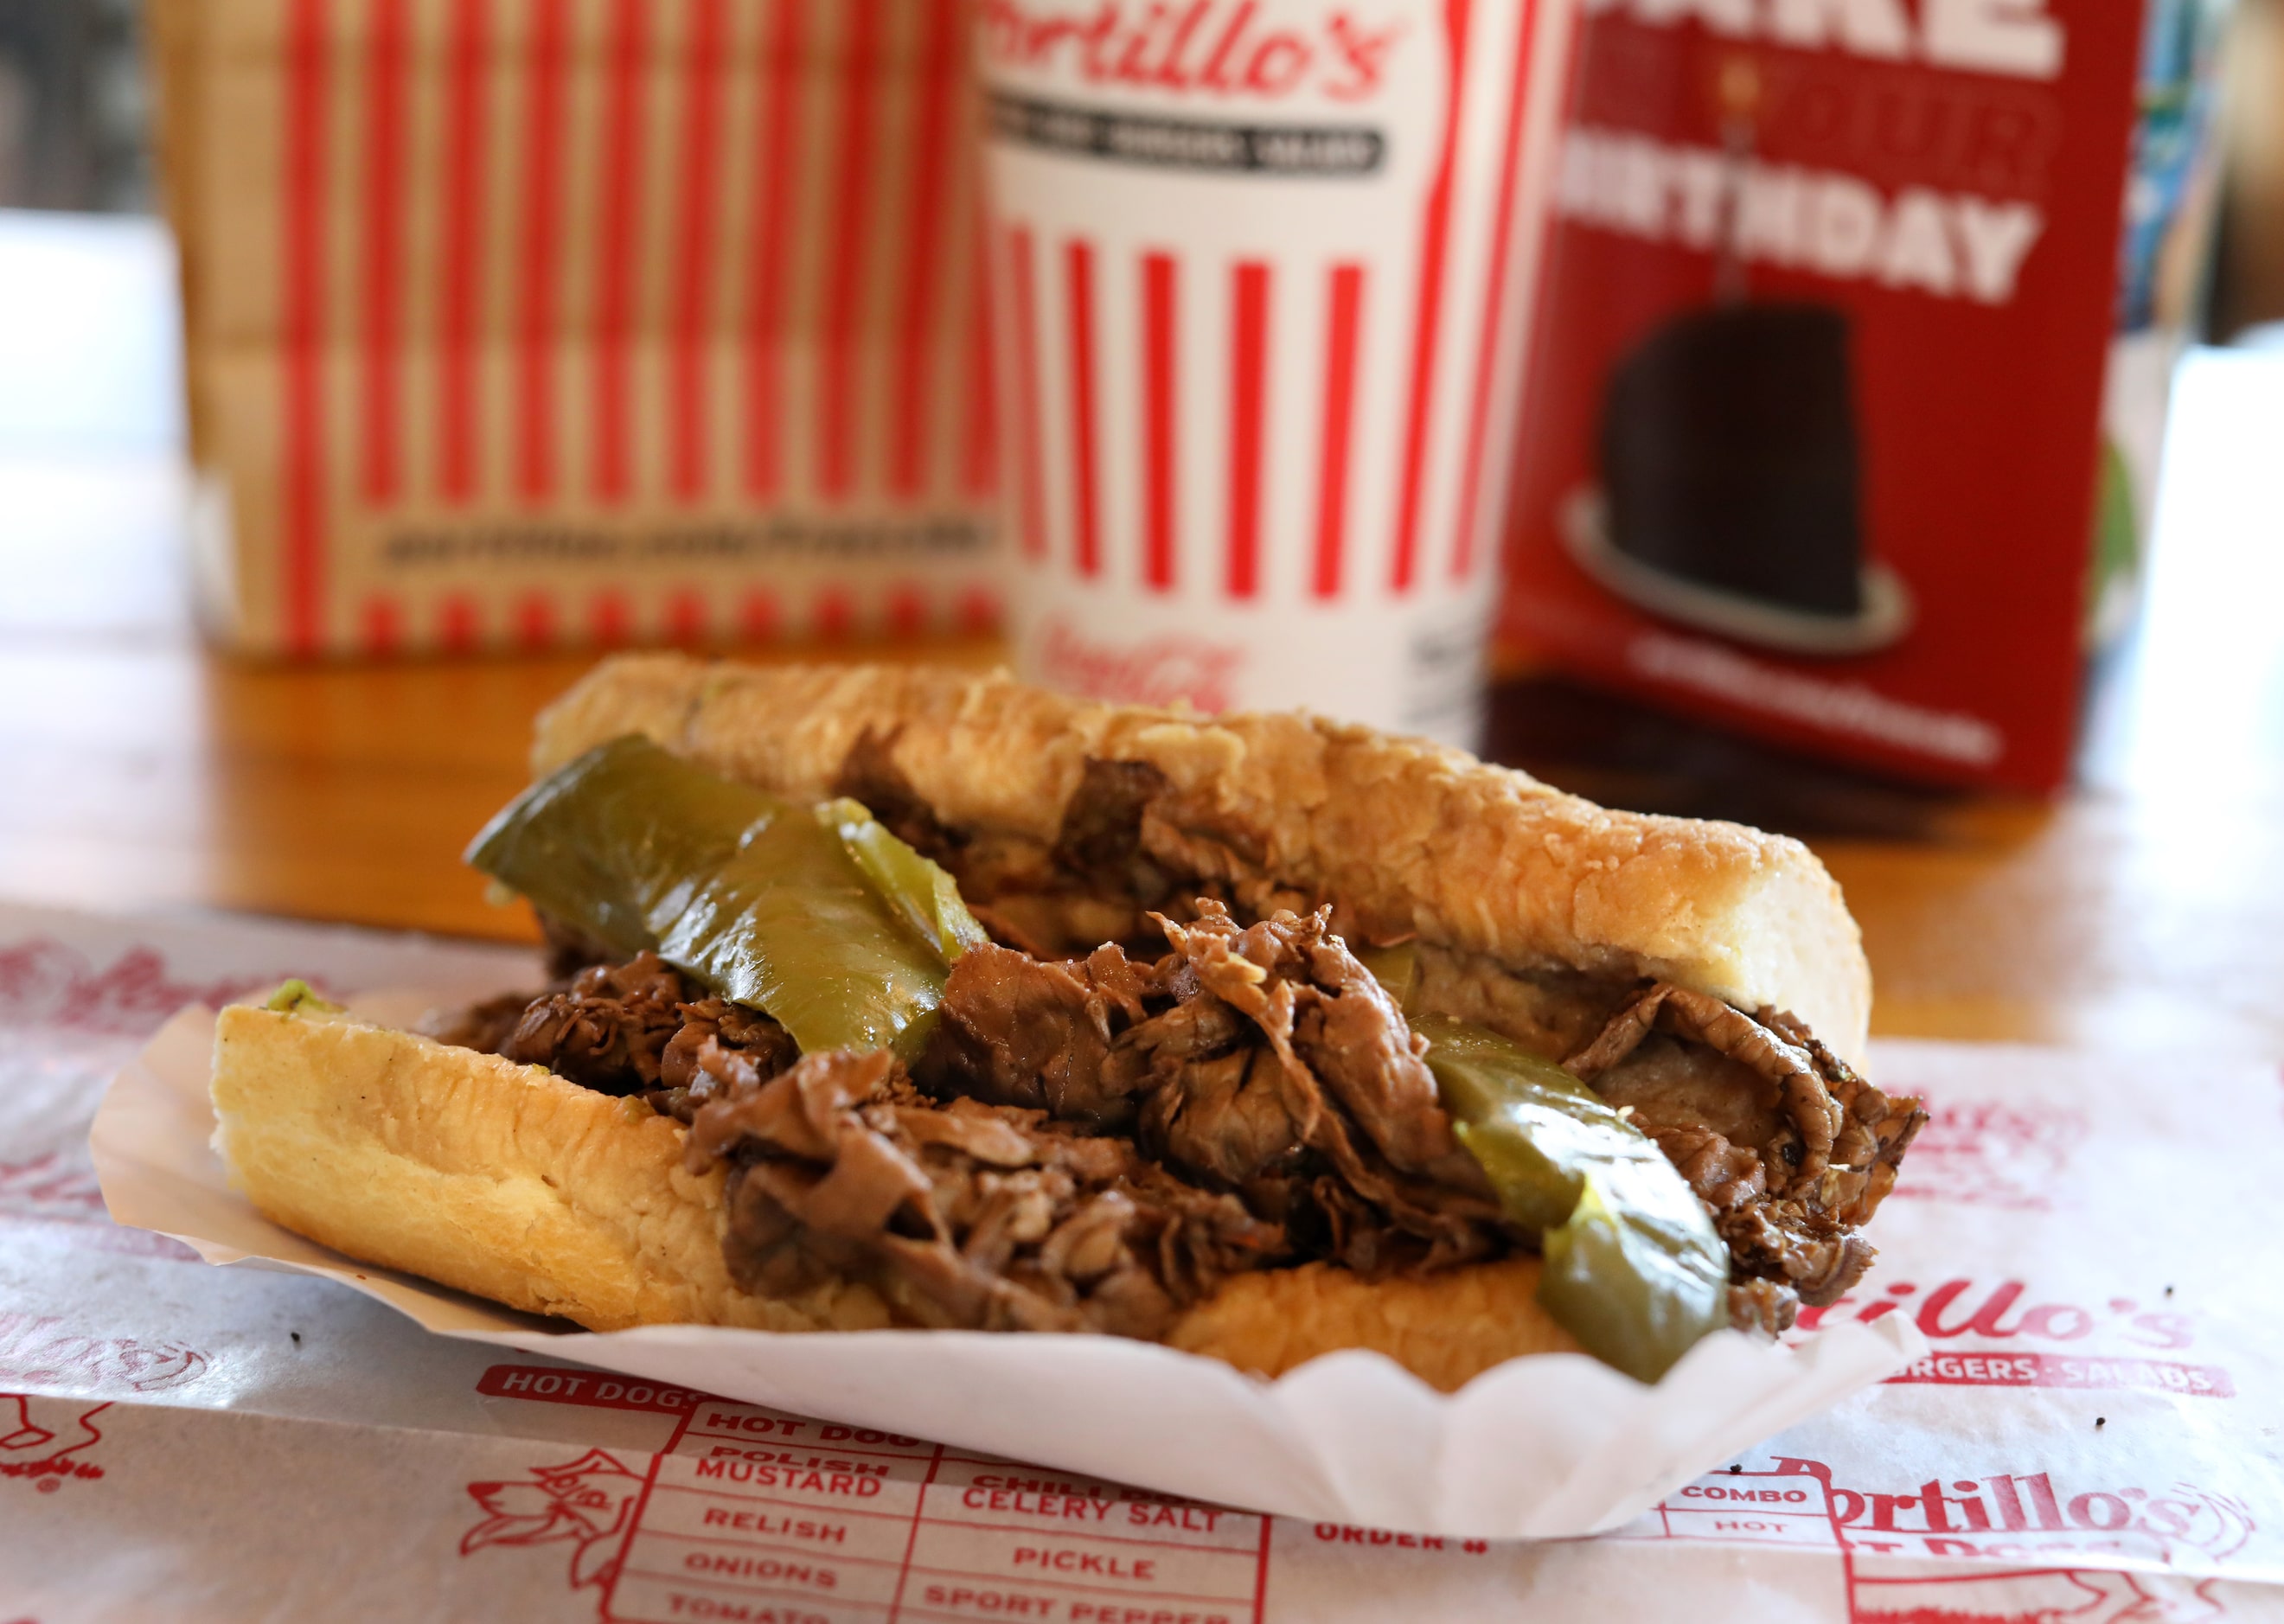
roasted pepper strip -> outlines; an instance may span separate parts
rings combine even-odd
[[[1482,1027],[1427,1014],[1412,1023],[1431,1043],[1427,1058],[1443,1104],[1458,1120],[1458,1136],[1485,1170],[1511,1222],[1540,1239],[1546,1260],[1537,1295],[1541,1303],[1590,1353],[1640,1380],[1655,1381],[1695,1342],[1726,1322],[1728,1254],[1699,1201],[1654,1144],[1592,1091],[1554,1064]]]
[[[577,924],[624,954],[649,948],[721,996],[764,1011],[784,1026],[802,1050],[893,1048],[909,1058],[919,1050],[941,999],[946,971],[944,956],[880,893],[832,827],[779,798],[708,774],[645,738],[630,736],[596,747],[523,794],[477,836],[466,860],[551,913]]]
[[[528,899],[544,912],[574,923],[626,956],[658,946],[661,925],[678,916],[699,886],[735,855],[747,830],[777,816],[785,804],[771,795],[705,772],[638,735],[598,746],[524,792],[477,834],[464,860]]]
[[[989,941],[987,933],[966,908],[950,873],[891,832],[859,801],[844,798],[825,803],[816,809],[819,822],[833,830],[874,890],[932,947],[949,966],[971,949]]]

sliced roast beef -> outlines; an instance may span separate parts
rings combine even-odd
[[[682,1024],[681,1003],[699,995],[680,973],[645,950],[624,964],[594,966],[577,972],[566,990],[534,999],[498,1050],[509,1058],[546,1066],[589,1088],[609,1093],[633,1093],[660,1085],[661,1054]]]
[[[1731,1285],[1729,1295],[1731,1323],[1734,1329],[1772,1336],[1790,1329],[1796,1320],[1799,1301],[1796,1293],[1765,1278],[1753,1278]]]
[[[693,1171],[728,1161],[726,1254],[734,1278],[749,1290],[783,1294],[835,1276],[869,1281],[902,1316],[921,1323],[990,1329],[1092,1329],[1139,1337],[1161,1337],[1182,1308],[1209,1294],[1226,1276],[1288,1257],[1286,1232],[1255,1218],[1233,1198],[1190,1186],[1146,1162],[1128,1140],[1082,1135],[1037,1112],[960,1097],[943,1104],[918,1092],[888,1053],[812,1055],[770,1078],[739,1056],[709,1044],[700,1064],[723,1088],[695,1113],[688,1151]]]
[[[997,949],[978,949],[956,966],[947,987],[938,1035],[919,1068],[922,1082],[936,1092],[1044,1110],[1056,1120],[1093,1131],[1131,1132],[1146,1153],[1196,1184],[1241,1193],[1253,1212],[1317,1239],[1329,1254],[1363,1270],[1442,1266],[1494,1253],[1506,1244],[1487,1180],[1457,1142],[1414,1040],[1392,1001],[1329,929],[1327,916],[1283,913],[1242,928],[1213,899],[1200,899],[1190,925],[1157,918],[1171,950],[1146,968],[1108,945],[1084,960],[1049,965]]]
[[[1106,945],[1085,961],[1045,963],[1013,949],[989,945],[970,950],[952,970],[923,1075],[943,1080],[949,1089],[988,1102],[1049,1111],[1060,1120],[1107,1132],[1124,1128],[1135,1117],[1134,1085],[1105,1081],[1104,1069],[1116,1031],[1140,1019],[1146,977],[1115,945]]]
[[[1809,1304],[1830,1303],[1862,1277],[1874,1251],[1857,1232],[1893,1185],[1901,1157],[1926,1117],[1917,1100],[1890,1098],[1861,1078],[1787,1013],[1764,1009],[1752,1017],[1706,995],[1658,982],[1647,988],[1567,1065],[1570,1071],[1633,1115],[1705,1201],[1741,1276],[1784,1285]]]
[[[1334,933],[1336,913],[1275,884],[1261,854],[1189,824],[1164,775],[1146,763],[1089,759],[1053,840],[946,825],[895,762],[895,737],[867,731],[849,751],[834,785],[949,871],[994,940],[953,966],[932,1042],[909,1077],[886,1057],[807,1056],[765,1015],[714,998],[647,953],[617,964],[602,945],[545,920],[559,982],[535,1000],[497,1000],[463,1013],[442,1035],[541,1065],[602,1092],[641,1095],[730,1164],[731,1255],[740,1279],[775,1291],[838,1270],[874,1280],[903,1316],[929,1324],[1093,1326],[1151,1335],[1232,1271],[1320,1257],[1372,1274],[1432,1269],[1496,1254],[1514,1244],[1482,1170],[1459,1141],[1399,1004]],[[1828,1302],[1860,1277],[1873,1253],[1857,1231],[1886,1194],[1922,1113],[1866,1083],[1788,1015],[1741,1010],[1676,986],[1422,953],[1414,995],[1558,1058],[1648,1132],[1703,1202],[1733,1254],[1736,1323],[1781,1329],[1799,1301]]]
[[[718,998],[646,950],[622,964],[590,966],[542,994],[498,997],[432,1023],[427,1033],[442,1041],[541,1066],[600,1093],[640,1096],[659,1111],[685,1122],[714,1084],[696,1065],[698,1052],[709,1041],[744,1055],[766,1075],[790,1066],[798,1053],[788,1034],[767,1015]]]

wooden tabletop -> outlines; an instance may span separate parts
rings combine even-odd
[[[2053,806],[1921,792],[1785,757],[1545,682],[1512,683],[1500,695],[1494,747],[1555,782],[1622,805],[1747,818],[1807,838],[1839,878],[1864,927],[1879,988],[1874,1029],[1887,1035],[2211,1049],[2284,1058],[2284,360],[2207,352],[2182,376],[2146,618],[2100,690],[2080,786]],[[230,909],[491,938],[528,934],[522,913],[490,908],[457,855],[473,830],[519,787],[532,714],[584,668],[585,658],[298,669],[251,666],[205,652],[184,607],[177,522],[182,476],[168,457],[146,449],[74,460],[1,451],[0,691],[0,899],[111,909]],[[917,652],[975,665],[995,657],[990,645],[965,643]]]

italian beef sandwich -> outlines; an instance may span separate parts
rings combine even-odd
[[[298,984],[220,1016],[213,1080],[219,1153],[270,1219],[350,1256],[598,1330],[686,1321],[784,1331],[906,1327],[1103,1332],[1157,1340],[1271,1376],[1336,1347],[1377,1348],[1446,1389],[1517,1354],[1580,1349],[1647,1381],[1723,1326],[1772,1335],[1858,1281],[1873,1255],[1862,1236],[1923,1115],[1862,1077],[1870,982],[1858,931],[1827,872],[1798,842],[1728,824],[1613,813],[1448,748],[1299,714],[1221,717],[1071,700],[994,675],[909,668],[754,668],[645,655],[605,662],[540,717],[530,787],[477,836],[469,861],[536,909],[552,952],[549,986],[390,1030],[322,1003]]]

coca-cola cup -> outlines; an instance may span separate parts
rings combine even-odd
[[[1482,717],[1482,666],[1545,192],[1570,27],[1568,0],[982,0],[979,52],[988,105],[987,174],[1016,652],[1026,676],[1093,696],[1223,710],[1295,707],[1472,745]]]

